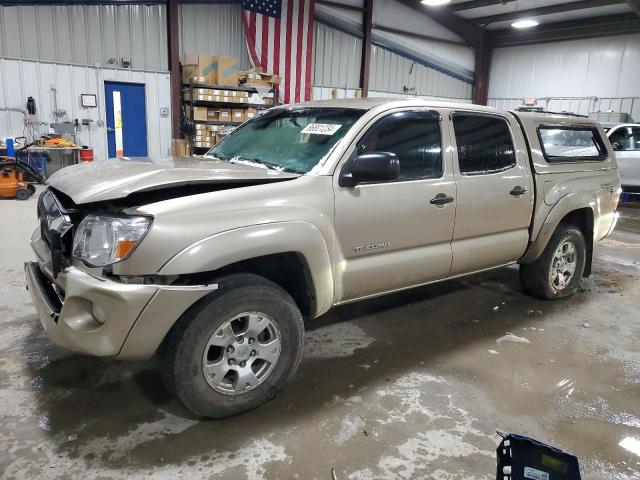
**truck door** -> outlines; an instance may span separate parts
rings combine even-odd
[[[375,122],[356,143],[352,155],[377,151],[396,153],[400,164],[400,178],[395,181],[358,184],[354,187],[340,187],[338,179],[344,164],[338,166],[334,180],[336,237],[341,257],[336,262],[336,292],[338,301],[352,300],[416,285],[448,276],[452,259],[451,246],[455,209],[455,185],[452,169],[452,155],[442,138],[449,138],[449,131],[442,132],[440,114],[429,110],[417,111],[413,110],[390,113]]]
[[[454,163],[454,170],[457,186],[457,201],[455,225],[452,243],[453,259],[452,274],[462,274],[510,263],[519,259],[524,253],[528,245],[530,224],[532,217],[534,195],[528,157],[522,133],[516,123],[512,125],[506,116],[469,112],[454,112],[451,116],[457,159]]]
[[[624,187],[640,187],[640,126],[630,126],[622,125],[614,128],[608,135],[611,143],[614,149],[622,185]]]

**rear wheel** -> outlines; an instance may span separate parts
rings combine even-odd
[[[293,377],[301,359],[304,327],[301,314],[293,299],[279,286],[259,276],[250,274],[236,274],[220,279],[218,290],[185,313],[164,341],[159,353],[161,372],[166,385],[188,410],[199,416],[217,418],[233,415],[255,408],[273,398]]]
[[[28,189],[20,189],[16,191],[15,198],[19,200],[26,200],[30,198],[31,194]]]
[[[520,265],[520,278],[523,289],[526,293],[539,298],[546,299],[564,298],[573,295],[579,287],[584,271],[586,255],[586,244],[583,233],[573,224],[561,223],[557,228],[541,256],[533,263]]]

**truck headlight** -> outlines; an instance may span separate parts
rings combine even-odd
[[[106,266],[123,260],[129,256],[134,249],[140,242],[148,230],[151,223],[150,219],[146,217],[115,217],[103,215],[88,215],[81,222],[76,231],[73,242],[73,256],[94,267]]]

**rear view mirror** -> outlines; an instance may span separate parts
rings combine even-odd
[[[339,185],[345,187],[355,187],[358,183],[393,181],[398,179],[400,174],[400,166],[398,158],[394,153],[386,152],[371,152],[358,155],[356,158],[346,164],[342,171],[340,176]]]
[[[614,142],[611,144],[614,151],[620,151],[622,150],[622,146],[621,144],[617,142]]]

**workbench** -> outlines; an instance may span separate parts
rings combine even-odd
[[[74,147],[38,146],[34,145],[27,147],[27,152],[32,153],[44,153],[49,157],[50,161],[45,161],[45,175],[48,177],[57,171],[65,167],[79,163],[79,155],[78,151],[83,149],[80,146]]]

